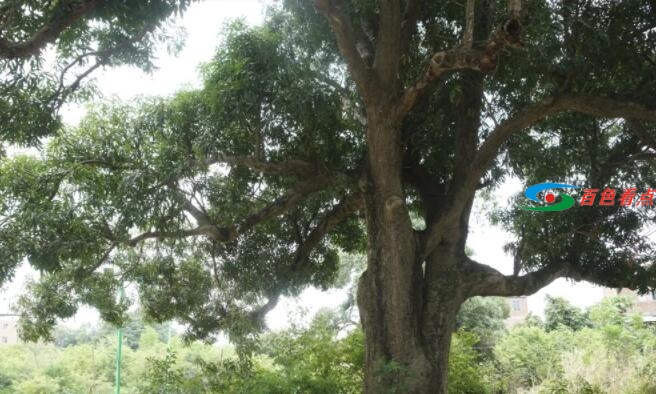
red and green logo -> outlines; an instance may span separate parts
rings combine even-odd
[[[544,201],[550,205],[542,206],[522,206],[521,209],[532,211],[560,211],[567,210],[576,204],[574,198],[567,194],[559,193],[557,196],[550,190],[555,189],[569,189],[578,188],[580,187],[568,184],[552,183],[541,183],[539,184],[533,185],[526,189],[524,195],[531,200],[539,203],[543,202],[538,197],[538,193],[545,191],[549,191],[543,195]],[[556,203],[557,198],[561,199]]]
[[[542,183],[528,187],[524,193],[527,198],[538,203],[543,202],[538,197],[538,193],[548,191],[542,195],[543,201],[550,205],[542,206],[524,206],[519,208],[531,211],[562,211],[570,208],[575,204],[575,200],[570,196],[561,192],[556,196],[551,189],[566,188],[578,188],[580,187],[568,184],[550,183]],[[616,190],[607,187],[601,193],[600,199],[598,201],[598,207],[613,206],[619,201],[619,206],[626,207],[653,206],[656,198],[656,188],[648,188],[645,192],[639,193],[636,187],[625,188],[620,194]],[[582,194],[579,206],[594,206],[597,194],[602,189],[596,188],[584,188]]]

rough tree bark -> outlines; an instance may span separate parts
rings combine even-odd
[[[380,25],[373,61],[369,64],[359,53],[355,32],[340,0],[317,0],[316,6],[327,17],[352,76],[362,96],[367,115],[367,138],[368,154],[361,187],[365,202],[368,242],[368,265],[360,280],[357,299],[365,336],[365,393],[401,392],[422,393],[445,393],[447,389],[447,369],[449,349],[457,312],[461,304],[469,295],[465,291],[463,272],[458,271],[462,265],[469,213],[475,190],[466,190],[464,201],[447,204],[447,210],[437,213],[432,205],[438,205],[430,183],[418,186],[426,191],[424,201],[430,214],[425,219],[437,222],[430,228],[439,228],[437,234],[427,232],[428,237],[413,228],[405,202],[403,170],[404,164],[401,124],[405,116],[428,85],[450,70],[473,70],[466,76],[470,83],[462,104],[467,115],[457,125],[457,159],[462,169],[457,172],[453,190],[467,189],[467,175],[465,170],[476,154],[476,139],[482,95],[482,71],[495,69],[497,52],[509,43],[520,41],[502,29],[493,32],[487,45],[473,48],[472,40],[491,33],[486,23],[479,23],[483,18],[473,18],[473,1],[468,6],[468,34],[462,47],[433,55],[426,70],[414,86],[404,90],[399,86],[399,60],[414,22],[419,1],[408,1],[403,11],[399,1],[381,1],[380,6]],[[487,11],[478,14],[488,17]]]
[[[394,385],[402,384],[412,392],[421,392],[426,386],[429,362],[424,353],[421,338],[419,312],[422,294],[422,265],[418,254],[416,237],[405,205],[401,174],[402,154],[399,143],[400,129],[398,122],[390,118],[389,103],[373,104],[373,110],[368,111],[368,139],[369,143],[368,166],[363,184],[369,246],[367,269],[359,282],[358,303],[366,340],[366,389],[370,392],[384,392]]]
[[[422,393],[446,393],[447,387],[448,355],[457,312],[461,304],[468,296],[464,290],[464,278],[459,269],[463,260],[469,214],[473,197],[473,190],[464,204],[454,204],[448,212],[435,213],[435,207],[428,207],[426,220],[440,220],[441,236],[435,247],[429,247],[419,231],[414,230],[405,203],[403,168],[404,164],[401,125],[403,118],[423,89],[444,72],[457,69],[474,69],[465,74],[468,83],[461,105],[464,116],[456,123],[457,135],[455,189],[463,185],[466,178],[465,170],[475,157],[481,102],[483,93],[480,61],[489,63],[495,61],[493,50],[472,48],[471,37],[466,39],[463,48],[433,56],[426,72],[415,85],[400,95],[398,85],[398,62],[392,60],[398,58],[402,46],[395,34],[403,35],[400,21],[402,17],[397,4],[381,3],[381,30],[374,62],[369,69],[350,48],[349,27],[340,11],[338,3],[332,2],[333,9],[323,7],[337,32],[338,42],[354,75],[367,109],[367,132],[368,158],[363,184],[369,245],[367,270],[360,279],[358,291],[358,304],[365,336],[365,393],[401,392]],[[482,34],[489,34],[487,22],[470,20],[468,29],[475,39],[480,39]],[[429,184],[418,187],[427,191],[423,203],[439,205]],[[359,77],[368,71],[371,76]]]
[[[479,141],[478,133],[482,108],[484,75],[496,70],[501,53],[509,47],[521,47],[523,26],[526,18],[522,0],[509,0],[505,20],[498,26],[491,25],[495,14],[494,1],[467,0],[463,41],[460,47],[433,54],[427,61],[427,67],[414,84],[404,88],[399,78],[399,63],[415,27],[420,0],[380,0],[379,5],[379,27],[375,42],[359,42],[364,38],[355,32],[342,0],[315,0],[316,8],[325,15],[334,33],[340,51],[361,96],[367,115],[367,158],[360,185],[365,207],[368,239],[368,265],[359,282],[357,301],[365,337],[365,393],[407,392],[412,393],[446,393],[449,349],[457,312],[463,301],[470,297],[493,295],[507,296],[532,294],[555,279],[564,276],[581,279],[565,262],[554,262],[545,268],[523,275],[505,276],[490,267],[471,260],[465,254],[469,217],[475,192],[502,145],[511,135],[539,122],[548,116],[567,111],[573,111],[598,116],[656,120],[656,112],[638,104],[614,101],[607,98],[558,95],[530,105],[498,124],[485,140]],[[402,121],[431,84],[454,71],[462,81],[463,91],[455,126],[454,171],[444,178],[452,179],[445,186],[431,178],[416,158],[409,157],[402,136]],[[425,230],[413,229],[406,203],[406,187],[417,190],[424,207]],[[358,48],[373,48],[375,52],[363,54]]]
[[[368,166],[362,186],[365,204],[368,238],[368,260],[367,269],[360,279],[357,300],[365,336],[365,393],[405,392],[418,393],[445,393],[447,389],[447,367],[451,338],[458,309],[468,295],[463,285],[465,276],[459,269],[465,258],[464,249],[471,198],[459,217],[449,223],[443,221],[444,235],[436,248],[426,255],[421,233],[413,229],[405,201],[402,174],[402,158],[399,122],[388,115],[396,112],[385,107],[385,102],[368,113]]]

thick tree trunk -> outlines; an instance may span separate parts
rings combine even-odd
[[[368,133],[369,152],[368,169],[363,186],[364,190],[369,248],[367,269],[360,279],[358,291],[358,305],[365,336],[365,393],[446,393],[448,353],[456,314],[460,304],[458,277],[455,273],[456,245],[440,248],[425,261],[420,257],[418,237],[413,229],[406,206],[401,179],[402,161],[398,127],[386,116],[393,111],[386,111],[382,105],[378,111],[368,111],[369,126]]]
[[[358,303],[365,335],[365,393],[446,393],[449,349],[457,312],[462,301],[457,278],[445,271],[435,272],[440,277],[430,286],[426,286],[420,264],[418,271],[411,273],[406,270],[395,270],[385,265],[393,265],[393,256],[398,254],[398,246],[394,243],[378,243],[371,246],[368,269],[361,277],[358,290]],[[410,284],[405,279],[413,276],[414,280]]]

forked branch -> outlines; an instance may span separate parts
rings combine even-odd
[[[336,178],[324,175],[316,175],[315,177],[299,182],[282,196],[269,203],[259,210],[250,214],[230,225],[219,225],[202,209],[195,206],[175,184],[169,182],[168,186],[175,198],[180,202],[185,212],[195,219],[196,227],[178,231],[148,231],[126,240],[112,240],[128,246],[134,246],[148,239],[170,239],[203,236],[220,243],[227,243],[235,240],[241,235],[258,225],[288,212],[299,205],[310,195],[321,190],[338,181]],[[324,223],[315,231],[319,233],[312,237],[322,236],[335,226],[335,219],[343,220],[343,215],[353,207],[354,202],[349,197],[342,204],[337,206],[333,216],[329,215]]]
[[[346,197],[336,205],[332,210],[328,212],[322,220],[307,236],[296,252],[295,256],[294,267],[298,267],[302,266],[309,256],[312,251],[325,237],[329,233],[349,216],[363,207],[364,203],[361,193],[355,193]]]
[[[529,105],[512,117],[500,123],[487,138],[480,148],[473,166],[473,176],[476,182],[492,163],[502,145],[514,134],[540,122],[550,115],[570,111],[603,118],[621,118],[656,122],[656,108],[651,108],[639,103],[599,96],[585,95],[562,95],[564,96],[549,97],[539,102]]]
[[[539,123],[549,116],[566,112],[576,112],[596,117],[611,118],[621,118],[656,122],[656,108],[648,107],[640,103],[600,96],[584,95],[561,95],[563,96],[548,97],[536,103],[530,104],[506,120],[499,123],[479,148],[475,157],[458,188],[452,191],[451,202],[448,210],[449,216],[438,217],[435,222],[429,225],[429,229],[424,238],[424,255],[429,255],[444,235],[445,228],[449,228],[448,224],[458,219],[467,202],[475,192],[482,177],[492,164],[502,146],[512,135]]]

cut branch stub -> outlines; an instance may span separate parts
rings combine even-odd
[[[476,70],[488,73],[494,71],[497,66],[499,52],[506,47],[519,48],[524,46],[522,38],[523,26],[519,18],[510,17],[503,22],[491,35],[482,50],[463,48],[459,48],[436,53],[430,60],[429,68],[427,71],[427,83],[439,77],[445,72],[453,70],[468,69]]]
[[[509,4],[509,15],[504,22],[495,28],[483,45],[476,48],[471,47],[471,39],[466,32],[463,42],[463,46],[456,48],[435,53],[430,59],[427,68],[414,85],[410,87],[405,91],[399,111],[401,117],[411,110],[420,94],[433,82],[439,79],[447,72],[462,70],[474,70],[488,74],[492,73],[497,69],[500,52],[507,47],[520,48],[524,46],[522,38],[524,27],[523,22],[526,18],[526,14],[521,6]],[[472,29],[467,25],[465,29]]]

